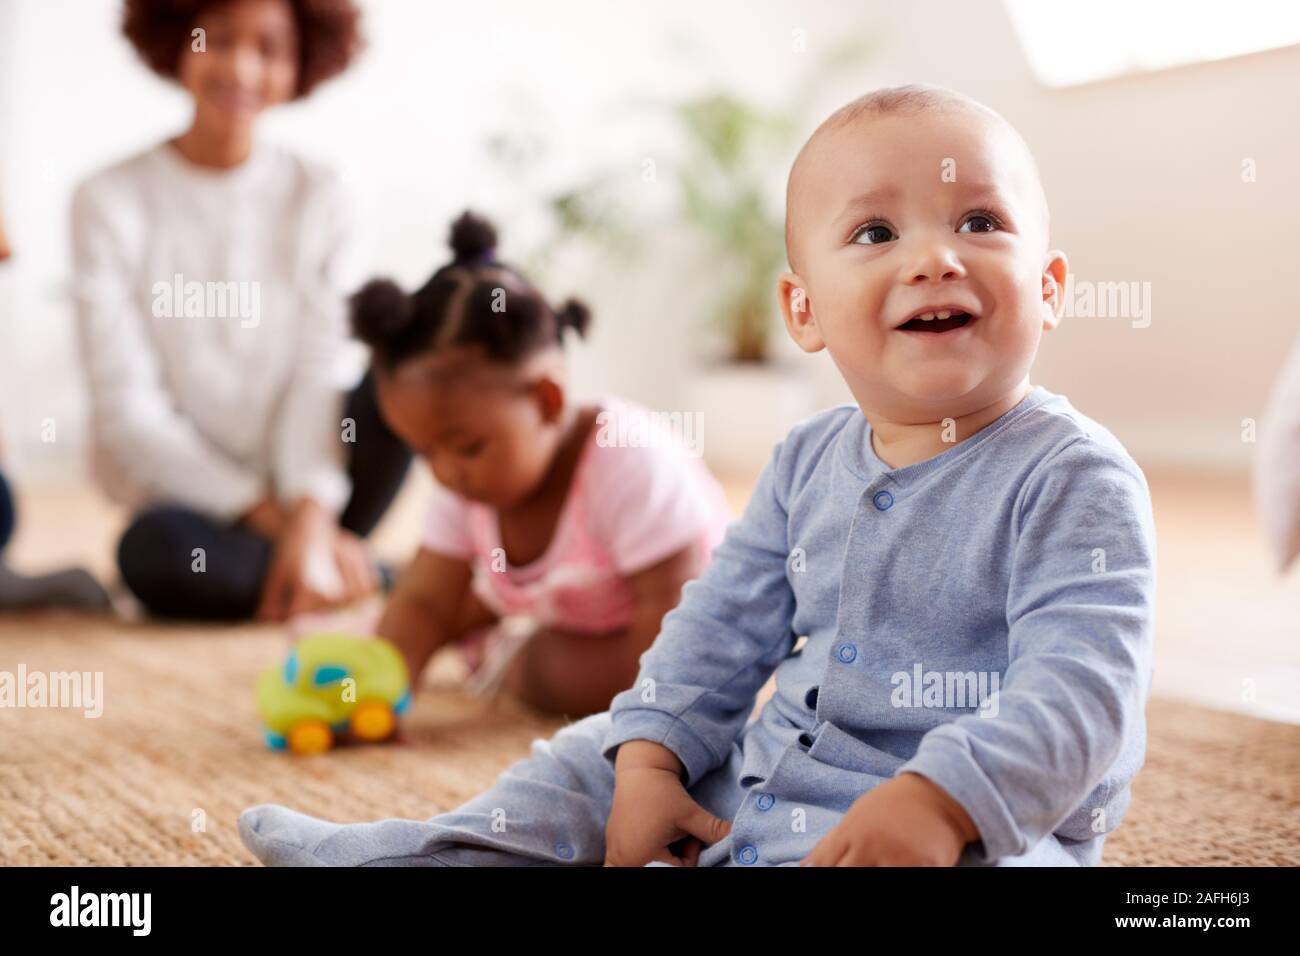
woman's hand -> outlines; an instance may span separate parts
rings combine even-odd
[[[287,524],[288,516],[284,508],[274,498],[268,497],[263,499],[241,517],[240,524],[273,541],[279,538]]]
[[[260,620],[283,621],[295,615],[349,602],[375,590],[378,583],[377,574],[364,543],[357,537],[337,527],[332,516],[313,500],[304,499],[283,513],[283,521],[262,591],[262,598],[256,615]]]
[[[360,537],[347,529],[336,528],[333,549],[335,566],[342,581],[343,594],[340,602],[348,603],[375,592],[379,587],[380,581],[377,567],[368,547]]]

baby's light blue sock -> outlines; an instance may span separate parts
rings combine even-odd
[[[313,851],[331,834],[342,829],[342,825],[317,819],[280,806],[264,804],[247,809],[241,813],[238,822],[239,833],[244,844],[261,862],[269,866],[320,866],[329,865],[327,861],[316,856]]]
[[[440,829],[424,821],[393,819],[368,823],[340,824],[321,820],[278,805],[262,804],[245,810],[239,817],[238,829],[245,846],[267,866],[448,866],[430,851],[430,845]]]

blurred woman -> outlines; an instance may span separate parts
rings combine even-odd
[[[75,281],[82,354],[92,396],[96,476],[108,495],[136,510],[117,550],[121,576],[144,605],[157,614],[187,617],[285,619],[293,614],[348,602],[374,591],[384,576],[364,542],[400,487],[411,455],[381,422],[370,381],[348,366],[344,304],[352,228],[339,179],[327,169],[255,137],[256,120],[270,107],[299,99],[346,68],[359,48],[358,12],[350,0],[127,0],[123,31],[145,61],[158,75],[179,83],[194,103],[187,130],[88,179],[76,192],[73,209]]]

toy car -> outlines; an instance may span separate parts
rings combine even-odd
[[[361,741],[382,741],[395,732],[397,716],[409,708],[411,694],[407,669],[401,653],[387,640],[328,633],[305,636],[294,645],[282,666],[269,668],[260,675],[256,688],[256,708],[265,726],[265,738],[269,748],[303,754],[323,753],[333,747],[336,737],[345,735]]]

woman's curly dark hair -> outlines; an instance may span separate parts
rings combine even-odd
[[[299,62],[297,97],[305,96],[321,83],[341,73],[355,57],[363,45],[359,24],[360,12],[352,0],[286,0],[292,9],[298,32]],[[206,10],[229,3],[233,0],[125,0],[123,32],[145,62],[154,72],[168,79],[176,79],[181,51],[189,45],[194,24]]]

